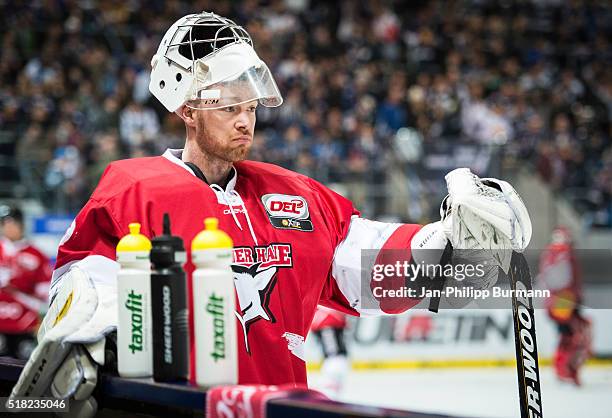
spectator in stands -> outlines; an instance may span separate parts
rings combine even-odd
[[[87,165],[86,170],[87,184],[86,186],[89,194],[93,191],[104,171],[109,163],[121,158],[120,142],[116,131],[110,131],[106,132],[101,132],[95,136],[93,146],[90,151],[89,159],[90,163]]]
[[[145,107],[140,103],[132,100],[121,112],[119,118],[119,131],[122,140],[131,154],[133,154],[135,149],[151,145],[154,139],[156,138],[160,131],[158,116],[152,109]]]
[[[41,125],[33,122],[27,129],[21,138],[18,139],[15,152],[16,161],[20,180],[25,188],[25,196],[34,198],[42,201],[46,198],[44,187],[45,169],[48,163],[51,159],[53,145],[50,141],[49,137],[44,131]]]

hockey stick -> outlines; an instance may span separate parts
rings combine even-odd
[[[542,418],[541,392],[537,344],[533,303],[531,296],[524,294],[532,290],[531,276],[528,265],[523,254],[513,251],[508,276],[512,291],[512,306],[518,381],[521,418]],[[442,257],[441,264],[445,265],[450,262],[452,255],[452,246],[448,242]],[[436,296],[430,299],[429,311],[438,313],[440,297]],[[434,290],[443,290],[446,281],[442,276],[437,278]]]
[[[534,311],[532,298],[528,294],[532,289],[531,277],[526,259],[522,253],[513,252],[508,275],[512,292],[512,304],[518,383],[521,418],[542,418],[542,409],[540,380]]]
[[[446,280],[442,273],[434,278],[434,282],[431,290],[435,292],[434,294],[439,296],[431,297],[429,306],[428,310],[434,313],[437,313],[439,309],[439,305],[441,297],[441,293],[445,286]],[[448,241],[441,257],[440,264],[444,267],[451,263],[453,247]]]

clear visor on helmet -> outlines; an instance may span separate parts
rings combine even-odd
[[[196,109],[217,109],[229,106],[238,105],[257,100],[265,107],[276,107],[282,104],[283,99],[267,66],[261,60],[259,64],[250,67],[238,75],[213,84],[206,81],[208,77],[194,77],[194,83],[190,95],[185,104],[189,107]]]

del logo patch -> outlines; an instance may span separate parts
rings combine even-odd
[[[280,194],[267,194],[262,196],[262,201],[271,223],[275,228],[282,229],[287,229],[303,231],[313,231],[313,227],[308,208],[308,204],[304,198],[299,196]]]

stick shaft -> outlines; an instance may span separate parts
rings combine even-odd
[[[518,383],[521,418],[542,418],[542,408],[539,367],[533,302],[530,295],[521,295],[522,291],[532,291],[531,277],[527,262],[522,254],[513,251],[508,277],[509,276],[512,292],[512,304]]]
[[[441,257],[440,264],[444,267],[451,263],[453,247],[448,241]],[[442,273],[439,277],[435,277],[433,286],[431,290],[436,290],[441,292],[444,288],[446,279]],[[437,296],[430,298],[430,304],[428,310],[434,313],[437,313],[439,309],[440,297]]]

